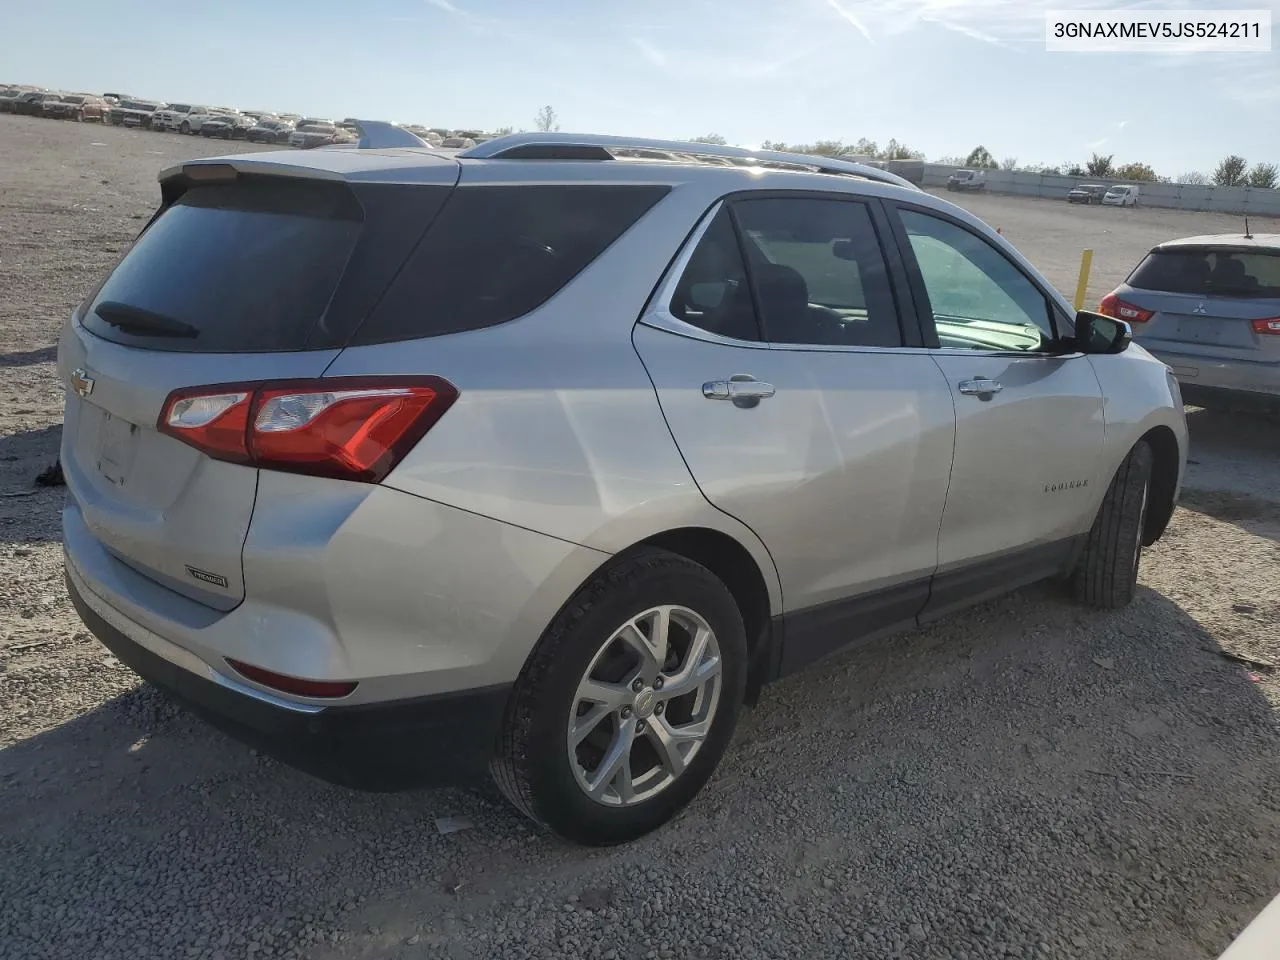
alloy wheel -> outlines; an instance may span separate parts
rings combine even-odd
[[[579,786],[592,800],[608,806],[626,807],[646,801],[672,785],[687,768],[709,735],[721,697],[723,665],[715,633],[700,614],[684,606],[664,605],[648,609],[619,626],[599,648],[579,682],[568,717],[567,744],[571,769]]]

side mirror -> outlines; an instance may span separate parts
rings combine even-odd
[[[1080,311],[1076,314],[1075,323],[1076,334],[1075,340],[1077,348],[1087,354],[1117,354],[1126,350],[1132,341],[1132,331],[1129,323],[1116,318],[1088,311]]]

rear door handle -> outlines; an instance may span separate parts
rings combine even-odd
[[[705,382],[702,387],[703,396],[708,399],[731,401],[737,406],[750,408],[757,405],[761,399],[772,398],[777,391],[773,384],[756,380],[746,375],[738,375],[730,379]]]
[[[958,389],[961,394],[966,395],[977,396],[981,399],[988,400],[994,395],[1002,391],[1003,387],[1000,382],[986,378],[979,377],[974,379],[962,381],[958,384]]]

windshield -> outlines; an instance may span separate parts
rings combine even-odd
[[[124,109],[144,111],[154,111],[158,108],[156,104],[138,101],[126,101],[119,105]]]
[[[80,104],[84,102],[85,98],[82,96],[70,96],[62,98],[63,102],[74,104]]]
[[[167,109],[175,112],[184,113],[191,111],[191,105],[177,103],[173,103],[168,105]]]
[[[1221,248],[1202,247],[1151,252],[1139,265],[1127,281],[1133,287],[1152,291],[1258,299],[1280,298],[1280,250],[1255,251],[1237,251]]]

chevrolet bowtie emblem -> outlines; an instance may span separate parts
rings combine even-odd
[[[87,371],[82,368],[77,368],[71,374],[70,379],[71,385],[77,394],[83,397],[87,397],[92,393],[96,383],[96,380],[88,375]]]
[[[1199,315],[1204,315],[1206,312],[1206,305],[1204,301],[1202,301],[1197,303],[1192,312]]]

